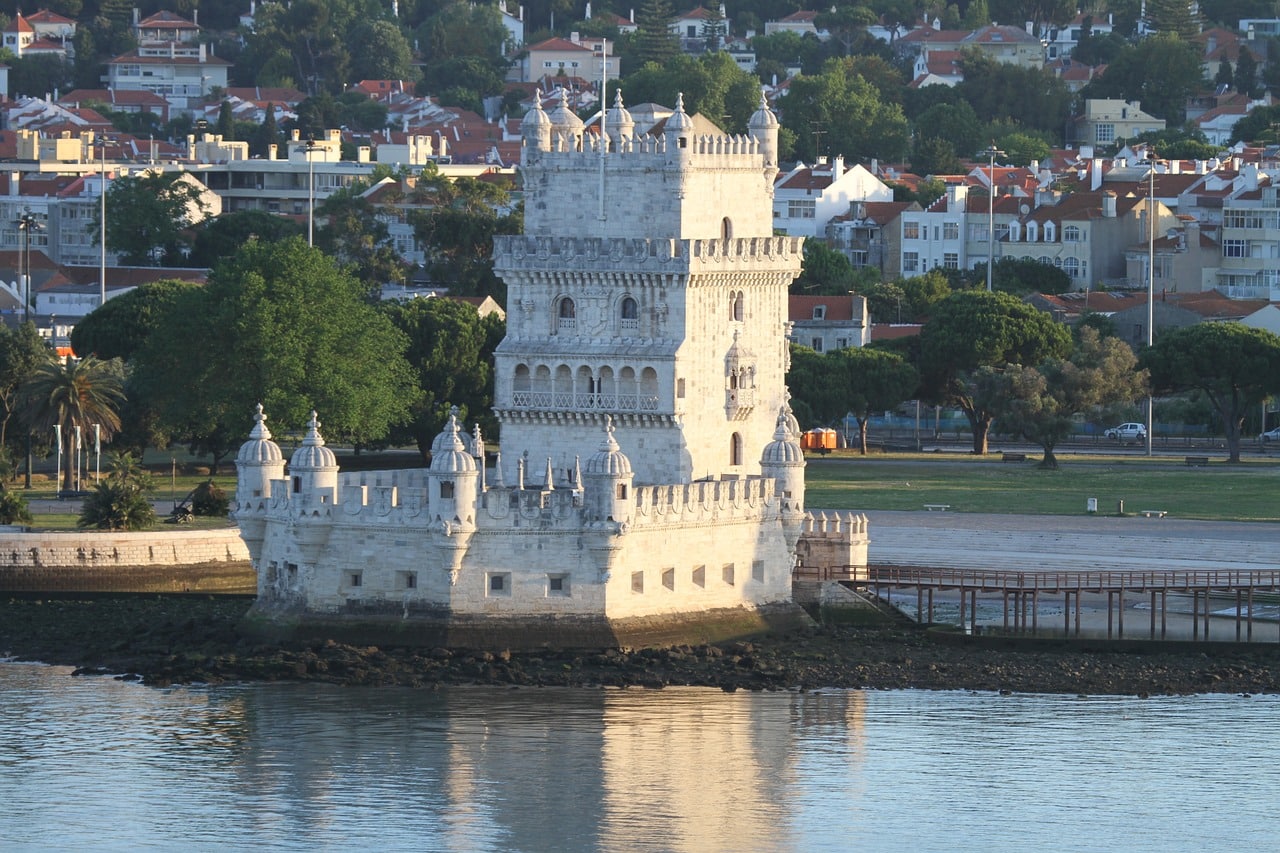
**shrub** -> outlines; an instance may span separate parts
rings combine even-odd
[[[81,528],[93,528],[105,530],[137,530],[151,527],[157,521],[154,509],[144,493],[129,484],[110,479],[97,485],[85,500],[77,524]]]
[[[230,499],[222,488],[211,479],[201,483],[195,488],[191,500],[191,506],[195,515],[200,516],[223,517],[227,516],[230,505]]]
[[[8,525],[17,524],[30,524],[33,520],[24,496],[12,492],[0,485],[0,524]]]

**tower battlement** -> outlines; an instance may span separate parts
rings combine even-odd
[[[737,262],[749,263],[754,271],[769,269],[773,260],[778,270],[793,273],[796,259],[802,256],[803,238],[784,236],[700,239],[597,237],[563,237],[511,235],[494,237],[494,268],[506,274],[533,271],[579,270],[584,262],[590,263],[593,270],[606,271],[612,269],[632,271],[652,270],[664,273],[681,272],[693,273]]]

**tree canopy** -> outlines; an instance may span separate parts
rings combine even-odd
[[[182,265],[184,257],[184,250],[191,244],[186,228],[202,221],[208,213],[202,198],[205,189],[199,182],[180,172],[148,172],[136,175],[118,176],[111,181],[107,191],[106,242],[108,249],[119,253],[124,264],[139,266]],[[95,241],[100,233],[99,211],[95,210],[94,229]]]
[[[990,389],[975,383],[976,374],[984,367],[1003,368],[1007,365],[1035,365],[1052,358],[1061,358],[1070,351],[1071,339],[1066,327],[1053,321],[1049,315],[1005,293],[980,291],[955,292],[933,306],[933,314],[920,333],[922,388],[926,397],[936,402],[956,405],[964,412],[972,428],[974,454],[986,453],[989,428],[994,418],[998,400],[989,393]]]
[[[190,441],[194,451],[213,454],[216,460],[244,440],[255,403],[261,402],[276,423],[300,429],[313,409],[321,413],[329,440],[365,445],[384,439],[393,425],[407,420],[419,394],[405,357],[406,339],[381,312],[364,300],[365,287],[330,258],[297,237],[276,243],[251,242],[213,269],[206,286],[180,292],[156,330],[134,356],[134,386],[174,436]]]
[[[1280,392],[1280,336],[1233,322],[1202,322],[1194,325],[1163,331],[1141,357],[1141,365],[1150,371],[1152,384],[1156,394],[1202,391],[1220,418],[1228,446],[1230,461],[1239,462],[1241,432],[1246,414],[1255,409],[1269,396]]]
[[[892,161],[902,159],[908,150],[909,128],[901,107],[883,97],[878,89],[856,72],[846,60],[835,59],[825,62],[819,74],[794,77],[783,107],[781,125],[794,135],[794,156],[810,163],[820,154],[836,153],[852,160],[876,158]]]
[[[192,283],[178,280],[163,280],[142,285],[128,292],[112,298],[79,321],[71,331],[71,346],[79,356],[94,356],[101,359],[120,358],[127,362],[152,334],[156,332],[174,303],[181,294],[198,286]]]
[[[1072,353],[1064,358],[1051,358],[1037,365],[1010,365],[1003,370],[992,367],[981,368],[979,383],[995,383],[1003,386],[1002,392],[991,395],[997,399],[1004,397],[996,409],[1002,431],[1018,434],[1041,447],[1045,453],[1040,467],[1051,469],[1059,467],[1053,449],[1075,431],[1074,416],[1111,403],[1132,401],[1146,393],[1148,373],[1137,368],[1137,358],[1132,349],[1118,338],[1101,336],[1093,327],[1081,328]]]
[[[432,441],[445,424],[451,407],[458,406],[462,420],[478,421],[487,440],[497,441],[497,422],[491,411],[493,392],[493,354],[505,331],[505,324],[496,315],[480,318],[474,305],[447,298],[413,299],[403,304],[389,303],[382,309],[409,341],[406,357],[423,393],[412,409],[412,419],[392,432],[392,440],[398,443],[414,442],[426,458]]]

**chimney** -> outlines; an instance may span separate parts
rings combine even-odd
[[[139,25],[140,19],[140,10],[135,6],[132,10],[132,21],[135,28]]]
[[[1025,21],[1025,30],[1027,34],[1034,37],[1034,21]]]
[[[574,44],[580,44],[580,32],[574,31],[570,33],[569,40]]]
[[[832,160],[832,176],[833,182],[841,177],[845,172],[845,163],[843,155],[837,155]]]
[[[198,27],[198,8],[192,10],[192,23]]]
[[[1117,201],[1115,193],[1111,191],[1105,191],[1102,197],[1102,214],[1104,218],[1115,218],[1117,214]]]
[[[1090,191],[1097,191],[1101,188],[1102,182],[1102,159],[1094,157],[1090,163]]]

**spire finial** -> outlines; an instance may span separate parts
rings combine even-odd
[[[614,108],[621,109],[623,108],[622,91],[620,87],[615,90]]]
[[[265,423],[266,418],[263,406],[259,401],[255,408],[254,419],[255,423],[250,432],[250,438],[256,440],[266,440],[272,437],[270,432]]]
[[[675,107],[675,112],[680,113],[684,113],[684,108],[683,93],[679,92],[677,96]]]

